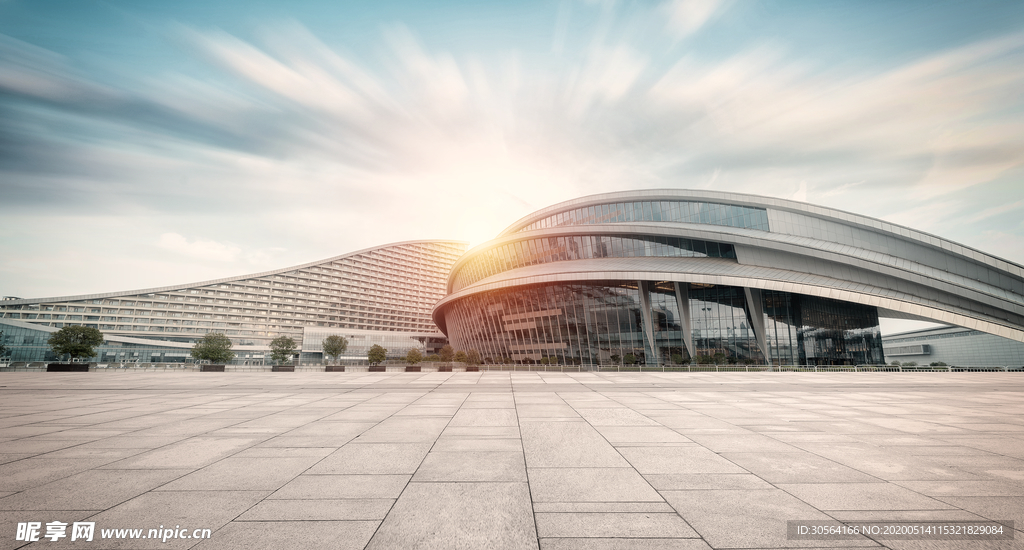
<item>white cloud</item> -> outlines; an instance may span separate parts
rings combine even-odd
[[[708,23],[711,19],[723,10],[727,6],[728,2],[721,0],[671,0],[663,6],[668,15],[668,27],[676,36],[681,38],[692,34]]]
[[[228,244],[220,243],[212,240],[198,239],[190,242],[182,235],[175,233],[163,233],[156,244],[161,248],[196,259],[226,262],[234,262],[242,252],[241,248]]]

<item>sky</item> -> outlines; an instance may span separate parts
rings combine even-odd
[[[1024,265],[1024,2],[762,0],[435,2],[277,0],[140,2],[136,0],[0,0],[0,295],[27,297],[59,296],[172,285],[287,267],[394,241],[449,238],[481,244],[518,219],[547,205],[589,194],[648,188],[710,189],[759,194],[823,205],[910,226]]]

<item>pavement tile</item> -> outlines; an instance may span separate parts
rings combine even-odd
[[[818,483],[814,484],[776,484],[779,488],[821,510],[938,510],[950,508],[947,504],[891,483]]]
[[[254,548],[262,548],[306,550],[310,548],[329,548],[339,550],[361,550],[373,534],[380,521],[270,521],[266,522],[234,521],[216,531],[209,540],[205,540],[195,547],[198,550],[222,549],[227,550],[250,550]]]
[[[776,489],[764,490],[680,491],[662,491],[662,495],[708,544],[715,548],[777,548],[800,547],[863,546],[880,546],[867,539],[848,541],[813,541],[787,540],[787,520],[830,520],[829,516],[790,495]]]
[[[661,426],[657,422],[646,416],[630,408],[581,408],[576,411],[593,426]]]
[[[35,487],[0,499],[0,510],[104,510],[149,491],[188,473],[189,470],[95,470],[90,470],[40,486]]]
[[[103,467],[113,469],[177,469],[188,468],[197,469],[258,443],[262,439],[226,437],[195,437],[122,460],[109,463]]]
[[[519,419],[528,419],[532,418],[537,419],[561,418],[577,420],[581,417],[574,408],[564,404],[552,405],[530,404],[522,404],[517,402],[516,412]]]
[[[521,439],[487,438],[463,437],[448,437],[443,435],[436,441],[431,452],[485,451],[501,451],[516,452],[523,453]]]
[[[924,495],[931,496],[1009,496],[1024,497],[1024,484],[1001,481],[898,481],[893,483]]]
[[[432,451],[425,458],[413,477],[413,482],[432,482],[449,481],[453,482],[488,481],[528,481],[522,451],[478,451],[444,452]]]
[[[707,550],[711,548],[707,543],[699,539],[662,538],[543,538],[539,540],[541,550]]]
[[[148,492],[89,518],[96,523],[96,529],[107,528],[140,528],[146,531],[163,526],[181,526],[188,529],[218,529],[267,496],[268,491],[195,491],[169,492]],[[195,540],[183,539],[172,539],[164,543],[159,540],[105,540],[103,546],[107,548],[188,548],[195,544]]]
[[[453,426],[449,425],[442,433],[442,437],[465,437],[482,438],[486,437],[495,438],[509,438],[520,439],[520,430],[519,426]]]
[[[428,417],[424,418],[410,417],[393,417],[383,421],[359,435],[354,441],[360,443],[399,443],[432,442],[438,437],[450,420],[449,418]]]
[[[689,434],[688,437],[695,442],[717,453],[736,452],[755,452],[774,453],[799,452],[800,449],[767,436],[752,433],[748,434],[713,435],[709,434]]]
[[[52,459],[32,457],[0,465],[0,490],[7,491],[20,491],[52,482],[111,462],[107,459],[92,459],[72,458]]]
[[[306,473],[313,474],[414,474],[431,447],[431,443],[372,443],[368,444],[350,443],[320,461]]]
[[[403,493],[366,547],[368,550],[404,548],[458,548],[523,549],[538,548],[534,519],[531,509],[529,489],[526,483],[411,483]]]
[[[761,478],[752,474],[747,473],[739,474],[645,474],[645,478],[656,490],[718,490],[741,489],[746,490],[769,489],[774,487]]]
[[[769,452],[747,453],[735,453],[727,452],[720,455],[725,458],[767,481],[772,483],[829,482],[877,482],[879,479],[811,453],[803,452],[791,452],[779,453]]]
[[[303,499],[396,499],[401,494],[411,477],[410,475],[299,475],[267,498],[292,500]]]
[[[280,457],[284,458],[306,456],[323,458],[335,451],[335,448],[327,447],[272,447],[256,446],[243,450],[231,456],[234,458],[253,458]]]
[[[747,471],[706,448],[694,445],[687,446],[661,447],[619,447],[618,450],[640,474],[679,474],[720,473],[724,474],[737,473],[748,473]]]
[[[601,513],[621,512],[626,513],[675,513],[674,509],[663,500],[655,502],[543,502],[533,501],[533,509],[535,513],[548,512]]]
[[[332,521],[382,520],[391,508],[396,499],[361,499],[273,500],[261,501],[234,521]]]
[[[631,468],[529,468],[531,493],[535,502],[663,502],[662,498],[641,475]]]
[[[449,427],[474,427],[491,426],[514,427],[518,426],[518,418],[515,409],[494,409],[492,408],[470,409],[463,409],[458,411],[451,420]]]
[[[320,456],[283,458],[285,457],[245,458],[229,457],[211,465],[193,472],[163,486],[159,490],[179,491],[192,490],[276,490],[320,460]]]
[[[181,518],[205,517],[218,533],[200,548],[317,546],[335,534],[325,524],[382,526],[376,547],[445,546],[536,548],[538,524],[543,548],[775,547],[876,546],[873,541],[779,541],[780,519],[907,520],[1012,519],[1024,527],[1024,412],[1018,375],[870,376],[786,373],[484,373],[364,373],[215,376],[183,373],[136,376],[74,376],[75,389],[54,388],[55,376],[4,372],[4,399],[0,401],[0,463],[0,507],[41,509],[0,511],[0,534],[11,532],[16,521],[37,520],[40,513],[65,521],[83,514],[107,519],[106,527],[150,528]],[[676,510],[705,538],[676,538],[676,522],[660,528],[646,516],[677,517]],[[197,541],[149,542],[112,541],[107,548],[184,547]],[[892,541],[892,548],[963,548],[958,541]],[[1024,548],[1024,530],[1018,540],[1000,546],[978,543],[970,548]],[[492,528],[507,517],[521,527],[514,533]],[[71,544],[45,541],[31,547],[73,548]],[[13,537],[0,537],[0,550],[14,547]],[[585,523],[603,515],[619,519]]]
[[[610,442],[614,444],[621,443],[688,443],[693,441],[674,430],[661,426],[596,426],[597,430]]]
[[[537,532],[541,538],[699,538],[698,534],[676,513],[616,513],[536,513]]]
[[[522,439],[528,467],[628,467],[629,463],[591,426],[584,422],[529,422],[521,424]]]

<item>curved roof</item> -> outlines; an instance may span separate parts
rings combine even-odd
[[[497,239],[473,248],[457,261],[448,280],[448,296],[434,307],[433,319],[445,331],[442,309],[448,304],[466,295],[529,284],[634,279],[708,283],[780,290],[834,298],[878,307],[880,316],[920,319],[968,327],[1024,342],[1024,270],[1022,266],[939,237],[869,217],[788,200],[745,194],[710,191],[660,189],[591,195],[553,205],[522,218],[502,232]],[[499,247],[530,239],[546,239],[571,236],[628,237],[648,236],[699,239],[732,245],[737,259],[652,257],[534,260],[530,266],[480,260]],[[698,202],[765,209],[769,222],[768,231],[718,225],[672,221],[604,222],[523,230],[530,225],[556,214],[590,206],[647,201]],[[466,268],[476,276],[455,278]]]
[[[233,282],[291,272],[300,269],[321,265],[375,251],[406,245],[441,243],[468,245],[467,241],[443,240],[431,240],[414,240],[397,242],[371,247],[324,259],[279,269],[218,279],[167,286],[142,289],[93,294],[35,298],[21,298],[10,300],[4,300],[0,306],[31,304],[45,302],[64,302],[140,295],[179,290]]]

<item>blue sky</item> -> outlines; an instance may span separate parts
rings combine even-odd
[[[1024,2],[743,1],[595,2],[177,1],[173,2],[0,0],[0,294],[27,297],[110,291],[188,282],[284,267],[388,242],[443,237],[482,243],[522,216],[553,203],[591,193],[644,188],[710,188],[775,196],[831,206],[921,229],[1024,264]]]

